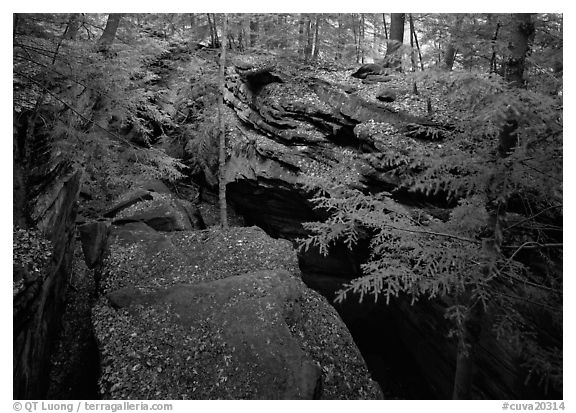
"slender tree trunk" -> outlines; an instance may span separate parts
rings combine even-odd
[[[243,52],[244,50],[244,26],[242,22],[238,33],[238,47],[239,51]]]
[[[497,41],[501,24],[500,22],[497,22],[496,29],[494,35],[492,39],[492,54],[490,62],[490,73],[496,73],[497,71],[496,61],[497,61],[496,45],[496,41]]]
[[[104,30],[98,42],[100,51],[107,51],[110,47],[115,39],[117,30],[119,26],[122,16],[122,14],[112,13],[108,15],[107,22]]]
[[[236,45],[234,37],[232,34],[230,34],[227,36],[228,42],[228,48],[233,51],[236,49]],[[223,41],[224,43],[224,40]]]
[[[413,34],[414,35],[414,39],[416,46],[417,51],[419,56],[420,66],[422,71],[424,71],[423,61],[421,51],[418,40],[416,30],[415,32],[415,28]]]
[[[341,45],[343,44],[343,39],[342,18],[340,14],[338,14],[338,21],[337,34],[338,44]],[[342,59],[342,48],[338,47],[336,50],[335,56],[335,60],[339,61],[340,60]]]
[[[413,21],[412,14],[409,14],[410,39],[410,44],[411,48],[410,52],[411,60],[411,68],[412,72],[415,72],[417,68],[416,55],[414,40],[415,34]],[[414,96],[419,94],[417,86],[416,81],[413,81],[413,92]]]
[[[385,39],[387,40],[389,39],[387,26],[385,14],[383,13],[382,15],[384,31],[385,35]]]
[[[447,71],[452,71],[455,58],[457,51],[456,47],[455,47],[454,43],[450,42],[447,46],[444,58],[444,69],[449,70]]]
[[[315,26],[315,36],[314,47],[313,60],[317,61],[319,56],[320,39],[319,38],[320,19],[320,15],[318,14],[316,15]]]
[[[283,49],[283,50],[287,48],[288,44],[287,33],[286,26],[287,28],[287,16],[282,14],[279,14],[277,20],[277,27],[280,31],[278,43],[278,48]]]
[[[299,56],[301,59],[305,57],[305,45],[304,26],[304,22],[305,22],[303,13],[302,15],[301,13],[299,17],[298,30],[298,48],[299,46],[298,52]]]
[[[216,48],[220,47],[221,42],[218,35],[217,27],[216,16],[213,12],[212,17],[210,20],[210,15],[208,12],[208,19],[210,27],[211,33],[212,45],[210,45],[214,48]],[[222,43],[225,43],[225,39],[226,38],[222,37]]]
[[[211,18],[210,13],[206,13],[206,14],[208,21],[209,28],[210,34],[210,46],[214,48],[215,42],[213,27]]]
[[[216,23],[216,15],[214,14],[213,13],[211,17],[210,14],[211,13],[207,13],[208,22],[210,31],[211,41],[211,47],[215,48],[220,47],[220,41],[218,35]],[[223,37],[224,41],[225,43],[225,39]]]
[[[410,39],[411,53],[411,59],[412,71],[415,72],[416,70],[416,56],[415,51],[414,36],[415,34],[413,21],[412,14],[409,14]]]
[[[305,53],[304,53],[306,62],[307,61],[309,61],[312,55],[313,43],[313,39],[312,22],[310,17],[308,17],[306,28],[307,44],[305,48]]]
[[[226,46],[225,41],[221,41],[221,48],[219,78],[219,86],[220,90],[218,108],[219,134],[219,197],[220,219],[222,228],[228,228],[226,194],[225,168],[226,166],[226,131],[224,119],[224,105],[225,83]],[[227,14],[223,15],[222,39],[225,39],[227,34]]]
[[[365,30],[365,18],[363,13],[360,14],[359,27],[359,48],[361,56],[361,63],[364,64],[365,62],[365,52],[364,48]]]
[[[358,63],[360,62],[359,53],[358,40],[358,36],[356,24],[355,19],[355,15],[353,15],[353,19],[354,19],[352,26],[353,33],[354,39],[355,51],[356,59],[356,63]]]
[[[259,32],[259,20],[258,16],[254,15],[250,20],[250,25],[249,23],[250,31],[250,47],[254,47],[257,45]]]

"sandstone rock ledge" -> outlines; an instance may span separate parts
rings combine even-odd
[[[100,390],[104,399],[369,399],[381,398],[380,388],[371,379],[365,363],[350,334],[334,309],[322,296],[306,287],[300,278],[295,253],[289,241],[272,239],[258,228],[233,228],[226,232],[217,229],[160,233],[140,222],[112,228],[102,269],[101,298],[93,310],[92,320],[99,348],[101,367]]]

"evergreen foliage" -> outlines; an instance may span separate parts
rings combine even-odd
[[[124,42],[116,42],[107,53],[100,52],[91,35],[80,32],[75,40],[66,39],[64,35],[68,29],[67,15],[20,15],[14,34],[14,111],[22,117],[38,112],[44,123],[40,128],[49,132],[48,139],[52,144],[53,155],[69,160],[87,170],[85,186],[94,197],[105,201],[115,197],[130,187],[136,179],[158,178],[173,180],[181,178],[184,165],[161,150],[151,148],[151,144],[165,136],[166,129],[174,127],[171,116],[159,108],[157,103],[165,89],[151,87],[158,76],[153,70],[153,64],[169,49],[166,41],[144,35],[133,36]],[[83,25],[90,34],[93,26],[102,26],[102,15],[84,15]]]
[[[427,216],[426,212],[399,207],[387,193],[369,194],[345,186],[336,174],[326,181],[311,177],[307,182],[308,189],[318,191],[314,201],[317,207],[332,214],[326,222],[305,224],[313,236],[301,241],[304,249],[315,246],[325,255],[338,240],[352,248],[365,233],[370,235],[370,258],[362,267],[363,276],[353,280],[340,291],[336,301],[342,301],[351,293],[359,295],[360,302],[369,296],[387,303],[402,294],[409,296],[413,302],[423,299],[439,299],[446,307],[446,318],[452,322],[454,337],[461,337],[477,306],[487,317],[494,320],[492,328],[497,336],[525,360],[529,380],[538,380],[542,385],[562,389],[562,355],[560,342],[537,336],[535,327],[545,319],[559,332],[562,324],[562,271],[537,268],[535,261],[550,263],[561,260],[561,234],[562,192],[562,147],[561,98],[537,90],[510,88],[499,77],[467,72],[461,73],[431,71],[414,75],[421,84],[435,83],[435,87],[446,88],[448,103],[456,121],[455,132],[440,144],[429,142],[418,150],[402,153],[392,146],[378,158],[381,169],[393,171],[401,180],[400,188],[429,197],[439,195],[454,207],[446,221]],[[518,145],[503,157],[498,148],[500,135],[508,113],[513,113],[517,124]],[[536,307],[539,317],[534,317]]]

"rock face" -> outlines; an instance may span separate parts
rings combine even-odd
[[[53,162],[42,166],[49,169],[45,180],[39,179],[38,187],[30,188],[30,193],[36,194],[30,201],[31,218],[34,224],[52,244],[53,248],[49,265],[41,270],[42,275],[27,281],[14,297],[13,304],[13,399],[43,399],[48,386],[49,359],[52,351],[52,343],[59,330],[59,322],[63,310],[66,288],[70,277],[77,206],[76,204],[80,188],[81,173],[64,162]]]
[[[140,221],[112,227],[103,265],[101,285],[103,297],[93,310],[93,321],[99,348],[102,372],[100,386],[103,397],[114,399],[327,399],[342,398],[361,399],[382,397],[378,386],[371,381],[363,360],[344,324],[323,297],[306,287],[300,279],[295,253],[288,241],[271,239],[259,228],[232,228],[225,233],[217,229],[160,233]]]
[[[377,93],[369,100],[359,92],[348,93],[348,88],[318,77],[295,81],[279,80],[291,78],[274,65],[264,62],[249,70],[243,62],[235,73],[229,73],[225,98],[236,114],[239,121],[236,129],[241,133],[232,133],[230,137],[232,149],[227,166],[228,195],[231,202],[250,222],[260,226],[273,236],[292,238],[303,235],[302,222],[319,220],[323,212],[314,209],[309,200],[311,194],[301,189],[309,176],[331,179],[330,173],[337,173],[352,187],[374,192],[387,191],[401,195],[401,182],[397,173],[399,165],[382,162],[384,153],[394,154],[398,146],[412,145],[421,151],[432,150],[434,144],[418,140],[425,131],[436,131],[435,137],[442,139],[445,127],[426,118],[393,108],[388,103],[378,102]]]

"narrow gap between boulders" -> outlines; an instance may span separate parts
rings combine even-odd
[[[92,307],[97,298],[97,290],[94,275],[94,270],[90,270],[85,264],[80,242],[78,238],[75,242],[75,246],[71,277],[66,295],[65,309],[61,319],[61,330],[52,355],[48,390],[46,398],[53,400],[93,400],[100,399],[98,388],[98,380],[100,373],[98,349],[91,321],[91,313]]]

